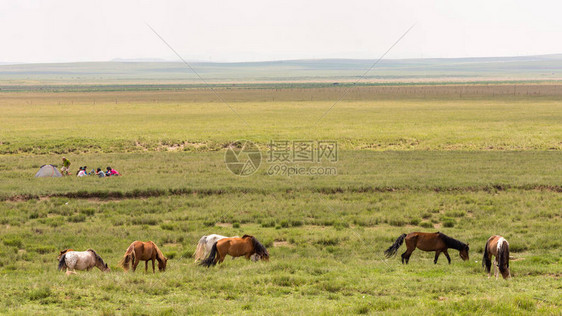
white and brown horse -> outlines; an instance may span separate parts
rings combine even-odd
[[[96,252],[92,249],[88,249],[87,251],[66,251],[61,254],[59,261],[58,270],[66,269],[66,274],[68,275],[77,273],[74,270],[91,270],[94,266],[104,272],[108,272],[111,270],[108,266]]]
[[[265,247],[254,237],[249,235],[245,235],[241,238],[235,237],[221,239],[214,244],[208,257],[199,264],[208,267],[213,266],[224,261],[225,256],[229,255],[233,257],[239,257],[243,256],[248,259],[255,255],[258,260],[262,260],[269,261],[269,253]]]
[[[489,238],[485,246],[484,251],[482,265],[485,268],[491,278],[491,268],[492,262],[491,260],[492,256],[495,256],[494,265],[494,274],[497,280],[498,276],[498,269],[504,279],[510,278],[511,276],[509,266],[509,244],[507,240],[501,236],[495,235]]]
[[[209,234],[211,235],[202,236],[199,241],[196,250],[194,254],[195,262],[205,259],[211,251],[211,250],[213,246],[217,241],[229,237],[216,234]],[[233,237],[237,237],[239,236],[235,236]]]
[[[195,252],[193,255],[195,262],[205,259],[209,255],[214,244],[218,241],[225,238],[239,238],[239,236],[228,237],[216,234],[209,234],[211,235],[202,236],[199,241]],[[255,254],[250,257],[252,261],[256,262],[259,258]]]

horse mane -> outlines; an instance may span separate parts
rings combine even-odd
[[[498,267],[503,276],[503,274],[509,269],[509,244],[505,238],[501,237],[500,240],[503,244],[504,245],[498,245],[498,252],[497,256],[498,260]]]
[[[455,249],[460,251],[461,250],[468,248],[468,245],[460,241],[446,235],[440,232],[438,232],[438,236],[441,238],[448,248],[450,248]]]
[[[245,234],[246,235],[244,235],[241,237],[242,239],[247,238],[255,238],[253,236]]]
[[[264,256],[269,257],[269,254],[267,250],[264,245],[261,244],[255,237],[247,235],[244,235],[243,239],[246,236],[251,238],[253,243],[255,253],[261,257]]]
[[[160,264],[165,258],[165,257],[161,251],[154,242],[150,241],[150,242],[154,247],[157,253],[157,257],[156,258]]]
[[[90,252],[95,256],[96,261],[101,261],[101,263],[105,265],[104,261],[103,260],[95,251],[96,250],[90,249],[86,250]]]

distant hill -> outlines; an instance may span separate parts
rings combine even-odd
[[[551,55],[510,57],[404,59],[393,59],[383,60],[362,80],[371,81],[462,80],[562,80],[562,54]],[[155,60],[117,60],[108,62],[55,63],[49,64],[18,64],[0,65],[0,83],[32,82],[36,83],[61,82],[85,83],[90,82],[158,82],[200,83],[200,79],[182,62],[171,62]],[[368,69],[372,66],[375,60],[338,59],[321,59],[319,60],[297,60],[227,63],[191,62],[190,64],[207,82],[266,82],[279,81],[283,82],[298,81],[355,81]]]

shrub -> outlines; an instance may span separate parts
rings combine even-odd
[[[20,248],[22,248],[23,244],[23,241],[18,237],[4,237],[3,240],[4,245],[9,246]]]
[[[391,226],[395,226],[400,227],[405,225],[406,223],[406,221],[404,219],[400,218],[391,218],[388,222]]]
[[[169,230],[172,231],[176,229],[178,227],[174,224],[170,223],[160,224],[161,229],[165,230]]]
[[[275,219],[268,219],[270,220],[266,220],[261,223],[261,226],[264,227],[275,227],[276,223]]]
[[[453,218],[444,217],[442,221],[443,226],[448,228],[453,227],[455,226],[456,222]]]
[[[176,251],[170,251],[163,254],[169,259],[172,259],[176,257],[177,253]]]
[[[50,288],[48,287],[41,287],[43,288],[35,289],[29,291],[28,296],[30,300],[36,300],[43,299],[49,297],[52,293]]]
[[[294,227],[298,227],[303,226],[303,221],[301,220],[291,220],[290,223],[291,226]]]
[[[416,218],[414,218],[410,220],[410,225],[418,225],[420,223],[420,219]]]
[[[70,216],[68,219],[69,221],[74,223],[83,222],[86,220],[86,216],[83,214],[77,214],[79,215]]]

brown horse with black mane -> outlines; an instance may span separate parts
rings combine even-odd
[[[216,265],[217,263],[222,263],[227,254],[236,257],[244,256],[248,259],[250,259],[252,255],[256,254],[258,259],[269,260],[269,254],[267,250],[255,237],[248,235],[244,235],[242,238],[236,237],[221,239],[215,242],[208,257],[199,264],[207,267]]]
[[[387,249],[384,253],[387,258],[394,256],[404,241],[406,242],[407,250],[401,255],[402,259],[402,263],[408,263],[412,252],[417,248],[424,251],[436,251],[434,262],[436,264],[440,254],[444,253],[450,265],[451,260],[447,250],[449,248],[459,250],[460,256],[465,261],[469,259],[469,245],[464,243],[439,232],[433,233],[413,232],[409,234],[403,234],[396,240],[394,244]]]
[[[153,274],[155,271],[155,259],[158,263],[158,267],[161,272],[165,271],[167,263],[167,259],[156,245],[151,241],[146,242],[138,241],[134,241],[128,248],[124,256],[120,262],[120,264],[126,272],[129,268],[129,263],[133,264],[132,265],[133,272],[135,271],[137,266],[141,260],[145,261],[145,272],[147,272],[148,266],[148,261],[152,261]]]

